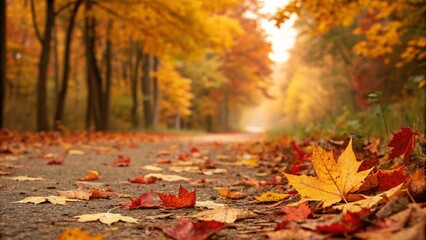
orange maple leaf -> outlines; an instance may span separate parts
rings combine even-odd
[[[170,194],[156,193],[163,202],[163,206],[169,207],[180,208],[190,207],[194,207],[196,203],[196,191],[190,192],[184,188],[185,187],[180,186],[178,196],[174,196]]]

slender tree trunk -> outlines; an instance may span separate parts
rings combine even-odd
[[[131,113],[130,111],[132,126],[135,128],[137,128],[139,124],[138,115],[138,96],[137,92],[138,86],[138,73],[139,67],[142,57],[142,52],[140,48],[134,43],[132,43],[132,47],[131,52],[136,52],[136,59],[134,65],[133,63],[132,54],[130,54],[130,58],[129,60],[130,64],[131,86],[131,92],[132,102]]]
[[[6,0],[0,0],[0,129],[5,127],[4,126],[5,113],[4,115],[5,108],[6,82]]]
[[[53,28],[53,55],[54,75],[54,90],[55,102],[57,105],[57,98],[59,87],[59,59],[58,44],[58,40],[57,36],[58,32],[58,28],[59,27],[55,26]]]
[[[108,21],[107,30],[105,56],[106,60],[105,77],[105,88],[103,92],[102,93],[103,98],[101,104],[102,102],[102,120],[103,118],[102,130],[109,130],[110,110],[111,91],[112,79],[112,49],[111,34],[112,26],[113,22],[110,20]]]
[[[67,30],[66,36],[64,53],[62,78],[60,91],[57,94],[57,101],[54,118],[55,125],[55,129],[57,129],[57,125],[63,121],[63,114],[65,106],[65,100],[68,88],[68,84],[70,68],[70,54],[73,31],[75,24],[75,18],[77,14],[79,7],[83,0],[78,0],[75,5],[71,13]]]
[[[145,127],[146,129],[151,128],[152,118],[151,96],[151,85],[150,80],[151,82],[150,73],[151,66],[150,59],[150,55],[148,54],[143,54],[143,61],[142,68],[143,72],[142,81],[142,91],[143,95],[142,99],[144,111],[144,121]]]
[[[95,48],[95,40],[96,34],[95,29],[96,23],[94,17],[89,17],[87,13],[91,9],[90,1],[86,1],[86,11],[84,32],[86,55],[87,75],[88,89],[89,87],[88,96],[88,105],[86,117],[89,118],[93,116],[96,130],[103,130],[103,125],[101,113],[102,105],[101,107],[102,99],[102,81],[96,59]]]
[[[152,81],[153,79],[153,114],[152,125],[155,129],[158,125],[159,117],[159,95],[158,82],[158,78],[157,74],[159,66],[159,59],[156,55],[153,60],[153,69],[154,75]]]
[[[48,70],[50,50],[50,46],[52,35],[52,30],[54,23],[54,0],[46,0],[46,16],[44,32],[44,36],[42,40],[42,49],[39,60],[38,69],[37,92],[37,131],[44,131],[49,129],[47,114],[48,111],[47,106],[47,84]]]

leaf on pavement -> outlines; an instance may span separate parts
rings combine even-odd
[[[168,181],[188,181],[191,179],[187,178],[177,175],[169,175],[154,173],[150,173],[152,174],[145,175],[145,178],[148,178],[153,177],[161,180]]]
[[[146,193],[145,193],[135,199],[130,199],[130,201],[120,203],[121,206],[127,209],[146,208],[157,208],[161,206],[155,202],[153,197],[153,193],[151,191]]]
[[[33,178],[35,177],[21,176],[17,176],[15,177],[11,177],[8,179],[19,181],[43,181],[47,179],[40,177]]]
[[[399,185],[387,191],[374,196],[363,196],[366,198],[361,200],[340,205],[339,205],[332,207],[336,209],[343,210],[344,212],[349,211],[350,211],[354,212],[359,211],[363,208],[371,208],[373,207],[382,201],[386,201],[390,200],[401,193],[401,187],[404,185],[402,184]]]
[[[226,205],[222,204],[216,203],[212,201],[196,201],[196,205],[194,206],[199,207],[204,207],[209,209],[213,209],[223,207]]]
[[[407,179],[409,175],[405,173],[403,167],[401,167],[395,170],[380,170],[377,172],[378,184],[379,188],[378,189],[379,192],[386,191],[402,183]]]
[[[239,192],[234,192],[229,190],[225,188],[220,188],[219,190],[218,188],[218,193],[222,196],[226,198],[233,199],[242,199],[248,196],[244,194]]]
[[[404,161],[407,162],[414,148],[416,142],[416,138],[419,134],[418,130],[414,132],[409,128],[401,128],[401,132],[392,133],[393,137],[391,141],[389,142],[388,147],[392,147],[393,149],[391,151],[389,158],[391,159],[404,155]]]
[[[80,229],[82,228],[67,228],[55,239],[58,240],[101,240],[107,235],[105,234],[99,234],[91,236],[90,231],[91,230],[83,231]]]
[[[114,193],[113,190],[109,189],[97,189],[94,188],[89,190],[90,194],[91,192],[91,199],[94,198],[99,198],[108,199],[112,197],[113,197],[118,195]]]
[[[53,204],[58,204],[62,205],[66,204],[67,201],[81,201],[77,199],[72,199],[64,197],[56,196],[48,196],[46,197],[28,197],[19,201],[12,202],[15,203],[31,203],[38,204],[46,202],[49,202]]]
[[[284,199],[289,195],[287,194],[280,193],[268,191],[263,193],[259,196],[258,195],[255,199],[260,202],[276,202],[280,201]]]
[[[61,165],[63,164],[65,159],[62,157],[56,157],[58,158],[54,158],[48,161],[47,164],[50,165]]]
[[[80,189],[75,189],[77,190],[59,191],[57,192],[59,196],[64,197],[71,199],[89,200],[92,195],[92,193],[88,192],[85,191]]]
[[[98,220],[102,223],[109,225],[116,222],[121,221],[131,223],[138,223],[138,220],[132,217],[127,216],[123,216],[120,214],[116,214],[107,212],[105,213],[87,214],[76,216],[73,218],[78,218],[78,222],[85,222],[98,221]]]
[[[87,174],[84,178],[80,178],[77,180],[84,181],[91,181],[99,179],[100,175],[98,171],[93,170],[89,170],[88,169]]]
[[[287,239],[298,240],[313,239],[317,240],[326,239],[327,237],[325,236],[312,231],[301,229],[303,228],[298,228],[294,229],[284,229],[276,231],[266,232],[265,235],[269,237],[270,240],[280,240]]]
[[[155,177],[151,177],[147,178],[140,176],[141,177],[137,177],[134,179],[129,179],[128,181],[132,183],[147,184],[155,183],[156,182],[156,178]]]
[[[130,157],[122,155],[118,155],[118,159],[113,162],[112,165],[118,167],[125,167],[129,166],[131,161]]]
[[[341,215],[341,219],[334,220],[328,223],[320,224],[316,226],[316,229],[322,232],[336,234],[352,233],[357,231],[363,227],[366,220],[368,221],[368,217],[373,213],[369,208],[364,208],[359,211],[355,212],[351,212],[349,211]]]
[[[69,150],[68,153],[70,155],[84,155],[84,152],[80,150],[79,150],[71,149],[73,150]]]
[[[191,216],[193,218],[206,221],[215,221],[227,223],[232,223],[239,219],[243,219],[255,217],[257,215],[252,212],[246,209],[228,208],[215,208],[217,209],[209,210],[197,213]]]
[[[323,201],[323,206],[326,207],[338,202],[345,198],[349,193],[357,191],[360,187],[365,179],[372,169],[358,172],[361,162],[358,162],[352,149],[352,139],[345,150],[338,159],[337,163],[334,159],[332,152],[327,152],[323,149],[316,146],[313,152],[312,161],[317,177],[315,177],[304,175],[299,176],[284,173],[291,185],[299,192],[302,197],[302,201],[312,200],[313,201]]]
[[[281,221],[297,221],[305,219],[312,215],[313,211],[312,210],[306,203],[302,203],[295,207],[293,206],[285,206],[282,210],[282,211],[287,214],[281,218]]]
[[[197,223],[192,222],[189,218],[182,218],[180,222],[174,226],[169,228],[161,227],[162,231],[171,237],[177,240],[203,240],[216,233],[228,225],[225,223],[214,221],[204,221]]]
[[[184,187],[180,186],[178,196],[174,196],[170,194],[157,193],[158,197],[159,196],[163,203],[162,205],[168,207],[181,208],[190,207],[194,207],[196,203],[196,191],[191,192],[187,191]]]

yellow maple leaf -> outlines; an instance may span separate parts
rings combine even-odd
[[[372,169],[358,172],[359,167],[362,163],[357,161],[354,153],[352,149],[352,141],[351,139],[345,151],[341,155],[336,163],[332,152],[328,152],[320,147],[315,147],[313,152],[312,161],[317,177],[302,175],[300,176],[288,174],[284,174],[287,178],[290,184],[299,192],[303,199],[299,203],[312,200],[313,201],[323,201],[323,206],[326,207],[338,202],[342,200],[346,201],[345,197],[349,193],[357,191],[365,179]]]
[[[256,197],[256,200],[260,202],[276,202],[280,201],[284,199],[289,195],[287,194],[268,191],[263,193],[259,196]]]

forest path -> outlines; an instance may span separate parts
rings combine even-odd
[[[237,184],[244,179],[256,178],[267,180],[273,177],[248,164],[240,164],[245,158],[256,157],[245,152],[259,143],[254,143],[264,138],[261,134],[228,133],[179,137],[150,136],[134,137],[107,135],[98,136],[102,141],[93,136],[87,141],[74,141],[55,140],[55,144],[35,141],[28,145],[19,145],[20,152],[14,154],[0,154],[0,171],[13,173],[9,176],[0,176],[0,239],[55,239],[64,230],[71,227],[77,227],[96,233],[108,233],[106,239],[168,239],[157,227],[174,225],[183,217],[187,217],[207,209],[198,207],[177,209],[166,208],[129,210],[119,207],[111,212],[133,217],[139,220],[139,224],[119,222],[110,226],[97,222],[79,223],[72,217],[83,214],[104,213],[117,206],[120,202],[129,201],[128,198],[113,197],[109,199],[93,199],[77,202],[69,202],[65,205],[21,203],[12,203],[31,196],[44,196],[57,195],[58,191],[74,190],[80,187],[84,190],[93,189],[111,189],[114,193],[129,195],[135,198],[151,190],[155,192],[177,194],[180,185],[191,191],[196,190],[197,201],[211,201],[231,207],[247,208],[253,210],[264,208],[264,206],[252,203],[254,197],[266,190]],[[273,219],[260,217],[253,219],[243,219],[215,235],[212,239],[244,239],[261,238],[260,232],[273,229],[276,224]],[[191,180],[171,182],[159,180],[152,184],[135,184],[128,181],[139,176],[144,176],[151,173],[172,174],[188,178]],[[243,192],[250,197],[238,200],[223,199],[217,192],[217,187],[226,187]],[[132,160],[128,167],[117,167],[112,165],[119,155],[128,156]],[[100,179],[93,181],[78,181],[79,178],[83,178],[88,170],[97,170],[100,174]],[[9,178],[18,176],[43,177],[44,181],[17,181]],[[47,165],[48,161],[62,157],[66,160],[60,165]],[[157,172],[144,168],[148,165],[164,169]],[[151,218],[162,214],[170,214],[166,217]],[[224,169],[214,174],[213,169]],[[260,221],[261,225],[252,224]],[[171,163],[160,164],[159,161]],[[161,202],[156,196],[156,202]]]

